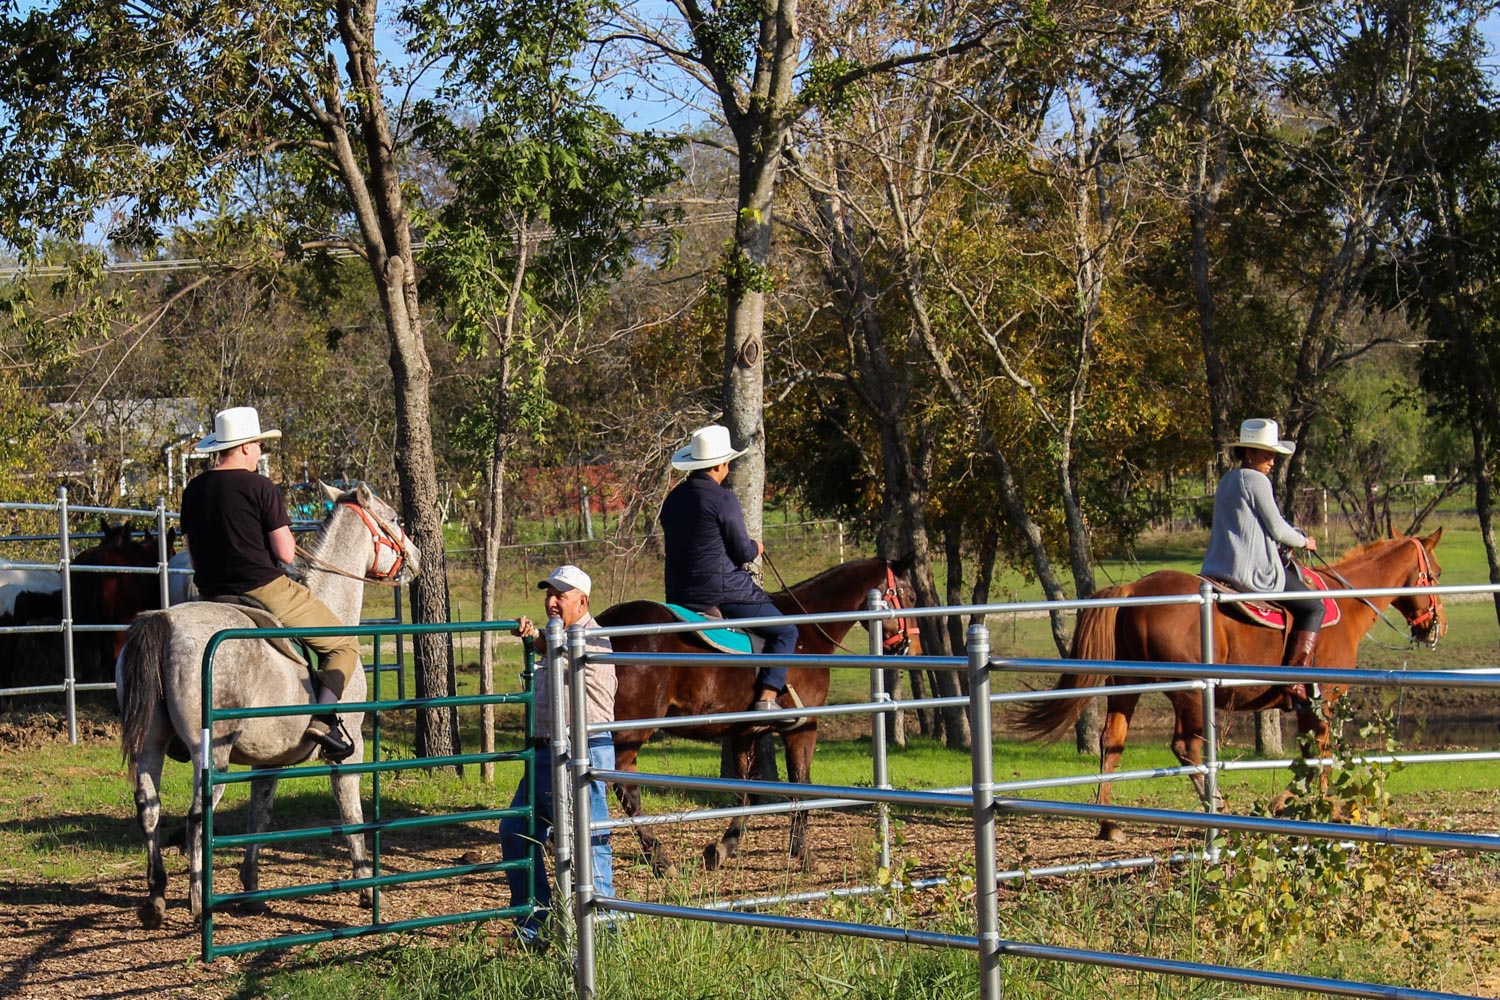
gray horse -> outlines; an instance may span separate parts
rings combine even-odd
[[[164,754],[194,764],[194,782],[187,827],[191,913],[196,922],[202,919],[202,887],[201,686],[203,652],[212,636],[221,630],[266,624],[246,610],[226,604],[197,601],[141,616],[129,630],[117,677],[123,717],[122,747],[130,765],[138,820],[147,842],[149,898],[139,911],[145,927],[160,927],[165,915],[166,874],[161,859],[159,786]],[[345,624],[359,623],[365,579],[390,579],[403,584],[419,571],[419,552],[397,525],[397,513],[362,483],[346,493],[324,486],[335,504],[302,560],[307,585]],[[214,706],[238,707],[313,704],[316,692],[309,668],[280,643],[234,640],[221,644],[214,657]],[[223,770],[233,763],[259,768],[281,767],[310,760],[318,748],[305,738],[306,716],[217,721],[212,740],[214,767]],[[334,774],[330,780],[344,826],[363,823],[358,774]],[[276,778],[252,781],[249,831],[262,832],[269,823]],[[373,872],[362,834],[347,836],[356,879]],[[257,846],[248,847],[240,872],[245,891],[258,888]],[[353,741],[355,761],[363,759],[361,712],[343,715]],[[357,672],[342,695],[347,702],[367,700],[364,672]],[[370,890],[363,890],[360,903],[370,905]],[[396,575],[397,552],[404,556],[404,565]],[[217,804],[223,785],[213,789]]]

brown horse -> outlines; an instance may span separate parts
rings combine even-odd
[[[1089,608],[1080,610],[1070,653],[1074,659],[1195,663],[1202,662],[1198,604]],[[1408,595],[1396,597],[1337,599],[1341,620],[1323,628],[1315,653],[1317,667],[1353,669],[1359,642],[1385,608],[1394,605],[1406,619],[1413,639],[1434,646],[1447,626],[1438,595]],[[1385,588],[1435,585],[1441,571],[1431,553],[1443,533],[1439,529],[1425,538],[1395,537],[1356,548],[1322,575],[1332,588]],[[1214,607],[1214,662],[1223,664],[1276,665],[1283,663],[1284,631],[1245,622]],[[1305,700],[1296,704],[1285,685],[1217,688],[1215,704],[1219,710],[1256,711],[1271,708],[1296,708],[1300,733],[1313,733],[1326,752],[1328,724]],[[1199,691],[1167,691],[1176,717],[1171,749],[1184,766],[1201,765],[1204,736],[1203,700]],[[1113,773],[1122,754],[1131,717],[1140,694],[1109,695],[1105,724],[1100,737],[1101,772]],[[1083,706],[1083,698],[1031,702],[1016,718],[1017,725],[1033,738],[1055,734],[1076,719]],[[1092,595],[1101,599],[1197,594],[1199,577],[1176,571],[1159,571],[1131,584],[1107,588]],[[1063,689],[1152,682],[1149,678],[1062,674],[1055,688]],[[1319,688],[1323,702],[1332,705],[1348,686],[1328,685]],[[1117,825],[1102,821],[1099,839],[1124,840]],[[1112,793],[1109,782],[1100,785],[1099,802],[1108,805]],[[1200,797],[1206,797],[1203,775],[1192,776]]]
[[[755,671],[744,667],[716,667],[620,665],[617,669],[616,720],[747,711],[753,701]],[[910,607],[914,599],[908,575],[913,561],[910,555],[893,562],[877,557],[847,562],[770,597],[780,610],[788,614],[821,614],[861,610],[871,589],[884,590],[888,607]],[[759,732],[746,732],[746,723],[672,728],[673,734],[707,741],[729,736],[738,778],[751,776]],[[691,632],[614,637],[613,648],[622,653],[702,653],[708,648]],[[783,735],[789,781],[807,784],[818,732],[816,716]],[[612,606],[596,617],[602,626],[668,623],[676,620],[664,606],[651,601],[635,601]],[[828,667],[791,667],[786,678],[805,708],[824,705],[830,682]],[[796,653],[829,654],[837,648],[854,623],[801,624]],[[645,728],[614,732],[617,769],[635,771],[638,751],[656,730]],[[735,853],[746,823],[743,817],[735,817],[722,839],[704,847],[705,866],[714,870]],[[806,845],[807,812],[793,813],[789,854],[808,868],[812,856]],[[667,873],[672,865],[659,841],[644,827],[636,827],[644,850],[657,874]],[[642,812],[638,787],[617,784],[616,792],[627,816],[634,817]],[[916,630],[905,619],[886,626],[904,653]],[[779,701],[784,708],[796,707],[785,693]]]
[[[74,618],[80,624],[121,626],[118,631],[90,634],[91,643],[80,643],[78,648],[91,651],[75,658],[79,681],[114,681],[114,664],[124,644],[126,627],[140,612],[162,608],[159,578],[155,575],[136,573],[80,572],[73,576]],[[157,537],[148,528],[137,538],[131,525],[125,522],[117,525],[101,524],[103,536],[98,545],[79,553],[72,561],[76,565],[142,568],[159,566]],[[175,549],[175,530],[168,530],[167,550],[169,557]]]

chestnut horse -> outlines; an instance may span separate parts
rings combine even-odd
[[[753,701],[755,671],[746,667],[647,666],[634,664],[617,666],[616,720],[628,720],[747,711]],[[913,560],[910,555],[893,562],[877,557],[844,563],[770,597],[785,614],[821,614],[862,610],[872,589],[883,590],[888,607],[911,607],[914,596],[908,576]],[[689,726],[669,730],[676,735],[709,741],[729,737],[738,778],[749,778],[755,762],[755,745],[763,730],[748,732],[746,723]],[[613,650],[623,653],[703,653],[707,648],[693,632],[613,637]],[[783,734],[789,781],[808,784],[817,735],[817,717]],[[615,626],[668,623],[677,620],[662,604],[643,600],[614,605],[597,616],[600,626]],[[829,667],[791,667],[786,678],[805,708],[824,705],[830,684]],[[855,623],[800,624],[796,653],[831,654]],[[614,732],[617,770],[635,770],[638,751],[656,730],[643,728]],[[734,855],[745,826],[745,817],[735,817],[721,840],[705,846],[704,862],[711,871]],[[796,811],[791,821],[790,856],[809,868],[812,858],[806,842],[807,812]],[[635,827],[645,853],[658,875],[672,870],[664,848],[646,827]],[[887,625],[888,651],[906,652],[916,633],[914,620],[900,619]],[[627,817],[641,814],[639,788],[616,784],[616,792]],[[786,708],[796,707],[785,693],[779,703]]]
[[[1198,604],[1086,608],[1079,612],[1070,655],[1073,659],[1197,663],[1202,662]],[[1316,667],[1354,669],[1358,643],[1385,608],[1394,605],[1407,621],[1413,640],[1434,646],[1447,626],[1438,595],[1408,595],[1395,597],[1337,599],[1341,620],[1323,628],[1315,653]],[[1377,541],[1353,550],[1321,575],[1332,589],[1415,587],[1436,584],[1441,571],[1432,553],[1443,532],[1439,529],[1425,538],[1399,537]],[[1283,663],[1284,631],[1247,623],[1214,607],[1214,661],[1221,664],[1276,665]],[[1286,685],[1217,688],[1215,703],[1218,710],[1257,711],[1269,708],[1297,708],[1299,732],[1313,734],[1325,752],[1329,733],[1326,721],[1305,700],[1295,705]],[[1166,693],[1176,713],[1171,749],[1184,766],[1202,764],[1204,717],[1200,691],[1180,690]],[[1120,759],[1139,693],[1108,695],[1106,720],[1100,737],[1101,773],[1113,773]],[[1201,578],[1178,571],[1157,571],[1131,584],[1107,588],[1092,595],[1101,599],[1197,594]],[[1083,698],[1031,702],[1016,718],[1017,725],[1033,739],[1056,734],[1081,713]],[[1054,688],[1061,689],[1158,682],[1148,678],[1062,674]],[[1331,705],[1347,689],[1347,685],[1319,685],[1322,701]],[[1107,820],[1101,823],[1099,839],[1124,840],[1118,826]],[[1201,798],[1207,796],[1202,774],[1191,777]],[[1110,803],[1110,783],[1099,788],[1099,803]]]

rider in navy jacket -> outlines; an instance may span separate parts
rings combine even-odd
[[[713,479],[708,470],[694,471],[668,495],[660,513],[666,551],[665,567],[666,601],[697,609],[717,606],[723,602],[762,602],[770,599],[743,566],[760,556],[761,548],[747,533],[741,503],[732,491]]]
[[[728,430],[718,424],[694,430],[689,444],[673,455],[672,466],[690,473],[667,497],[659,514],[665,541],[665,600],[699,612],[716,606],[725,618],[773,617],[782,614],[744,566],[761,555],[764,547],[749,536],[739,498],[723,485],[731,461],[745,452],[732,449]],[[777,710],[777,698],[785,689],[786,667],[768,667],[757,672],[754,709]],[[770,625],[752,629],[765,639],[764,653],[772,655],[794,653],[799,632],[793,625]]]

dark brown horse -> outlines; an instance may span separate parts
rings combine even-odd
[[[617,668],[618,686],[614,707],[617,721],[747,711],[753,699],[755,670],[744,667],[715,667],[622,665]],[[891,607],[910,607],[914,598],[909,578],[912,556],[892,562],[876,557],[845,563],[771,596],[778,608],[788,614],[821,614],[864,609],[869,590],[883,590]],[[759,733],[747,733],[744,723],[691,726],[669,730],[675,735],[711,741],[729,736],[738,777],[747,779],[752,771]],[[624,653],[702,653],[707,649],[693,632],[613,638],[614,650]],[[789,781],[808,784],[817,734],[816,716],[783,736]],[[596,617],[605,626],[666,623],[677,620],[661,605],[647,600],[614,605]],[[830,682],[828,667],[791,667],[786,680],[805,708],[825,705]],[[808,654],[832,654],[854,623],[801,624],[796,652]],[[614,732],[617,769],[635,770],[638,750],[656,730],[644,728]],[[735,817],[721,840],[708,844],[704,851],[705,865],[712,870],[734,855],[746,823],[743,817]],[[806,840],[807,812],[794,812],[791,824],[790,855],[807,867],[812,863]],[[645,827],[636,827],[644,851],[659,875],[672,867],[661,844]],[[627,817],[641,812],[639,788],[618,784],[615,789]],[[899,621],[887,623],[887,634],[907,641],[916,630]],[[782,707],[796,707],[784,693],[780,700]]]
[[[74,618],[80,624],[126,626],[141,612],[161,608],[159,576],[141,573],[90,572],[73,574]],[[129,568],[157,567],[160,558],[156,536],[147,528],[137,537],[129,522],[116,525],[102,524],[103,536],[98,545],[79,553],[73,560],[74,565]],[[75,658],[80,681],[113,681],[115,661],[126,639],[123,626],[119,631],[86,634],[80,638],[94,641],[75,643],[81,654]],[[169,531],[167,549],[169,557],[175,548],[175,531]]]
[[[1195,663],[1202,662],[1198,605],[1181,605],[1090,608],[1080,610],[1070,653],[1074,659]],[[1324,626],[1314,655],[1317,667],[1354,669],[1359,642],[1385,608],[1394,605],[1407,620],[1413,639],[1435,645],[1447,625],[1437,595],[1406,595],[1397,598],[1337,599],[1341,617],[1337,624]],[[1353,550],[1322,575],[1332,589],[1414,587],[1436,584],[1441,570],[1431,553],[1441,536],[1441,528],[1425,538],[1399,537],[1378,541]],[[1215,663],[1276,666],[1283,662],[1284,631],[1248,624],[1216,607],[1213,622]],[[1215,703],[1219,710],[1256,711],[1268,708],[1297,708],[1299,732],[1312,733],[1326,752],[1329,726],[1305,700],[1296,706],[1286,686],[1218,687]],[[1184,766],[1202,763],[1204,717],[1201,693],[1187,690],[1167,692],[1176,716],[1171,749]],[[1131,717],[1140,694],[1109,695],[1106,719],[1100,738],[1101,772],[1113,773],[1122,754]],[[1021,729],[1034,738],[1055,734],[1076,719],[1084,704],[1081,698],[1031,702],[1015,719]],[[1131,584],[1103,589],[1092,596],[1103,599],[1197,594],[1200,578],[1177,571],[1159,571]],[[1149,678],[1062,674],[1056,689],[1151,682]],[[1333,704],[1348,686],[1319,685],[1323,702]],[[1122,840],[1124,835],[1113,822],[1103,821],[1099,839]],[[1099,802],[1110,803],[1110,784],[1100,785]],[[1203,776],[1192,776],[1201,798],[1206,795]]]

